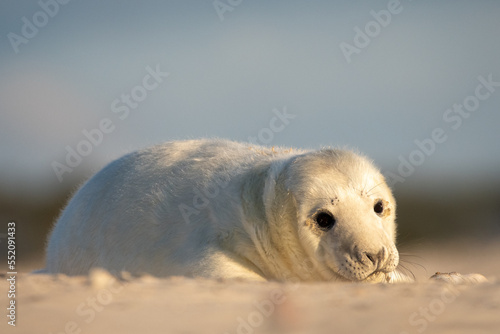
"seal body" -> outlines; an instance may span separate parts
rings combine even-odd
[[[395,200],[381,173],[368,159],[350,151],[327,148],[315,151],[270,148],[222,140],[192,140],[166,143],[129,154],[111,163],[86,182],[76,193],[62,213],[51,234],[47,249],[47,272],[73,275],[86,274],[93,267],[102,267],[113,273],[124,271],[139,275],[145,273],[161,277],[173,275],[216,278],[241,278],[259,280],[292,280],[392,281],[399,277],[396,270],[399,258],[395,243]]]

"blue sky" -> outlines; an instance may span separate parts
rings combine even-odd
[[[168,140],[204,137],[220,137],[243,141],[264,133],[275,115],[274,110],[285,110],[296,117],[264,144],[316,148],[326,145],[355,148],[369,156],[386,172],[397,172],[402,159],[420,159],[415,141],[426,142],[435,129],[441,129],[445,137],[415,170],[409,179],[480,179],[498,175],[500,168],[500,86],[473,106],[479,76],[500,83],[500,1],[401,1],[398,6],[396,1],[219,1],[230,9],[219,15],[212,1],[72,1],[61,5],[54,0],[34,1],[3,1],[0,5],[0,186],[14,189],[29,188],[43,192],[63,185],[75,175],[88,175],[108,162],[132,150]],[[102,119],[109,119],[114,126],[79,164],[59,182],[53,168],[54,160],[64,164],[68,146],[74,150],[86,138],[82,132],[98,128]],[[114,101],[132,93],[141,99],[123,120],[111,107]],[[141,96],[148,67],[170,73],[153,90],[145,90],[147,96]],[[16,47],[12,41],[13,34],[24,38],[26,20],[38,30]],[[464,103],[474,110],[457,120],[458,112],[446,112],[455,105]],[[348,61],[341,48],[343,42],[357,48]],[[367,37],[355,37],[360,29]],[[484,87],[479,90],[483,97],[488,91]]]

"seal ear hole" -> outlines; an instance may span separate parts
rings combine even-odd
[[[321,229],[326,231],[329,230],[335,225],[336,221],[334,217],[331,213],[327,212],[320,212],[316,214],[314,219],[316,223]]]
[[[374,206],[374,211],[376,214],[381,215],[384,211],[384,204],[382,200],[377,200]]]

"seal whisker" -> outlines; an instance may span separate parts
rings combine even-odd
[[[384,183],[383,181],[379,183],[370,189],[368,190],[367,195],[368,196],[370,196],[370,192],[379,186]]]
[[[412,261],[402,258],[404,259],[400,259],[400,266],[404,267],[407,270],[412,271],[408,268],[408,264],[410,266],[421,268],[428,276],[427,268],[419,263]],[[404,257],[408,257],[408,256],[420,258],[419,256],[411,255],[403,255]],[[404,263],[405,265],[401,264]]]
[[[406,276],[412,276],[410,277],[414,280],[416,280],[416,278],[413,272],[409,268],[404,265],[400,263],[398,266],[397,271],[402,274]]]

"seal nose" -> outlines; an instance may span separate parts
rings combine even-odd
[[[387,251],[385,247],[381,247],[383,248],[377,252],[365,252],[363,253],[363,257],[367,258],[373,265],[376,269],[378,269],[383,266],[386,257]]]

